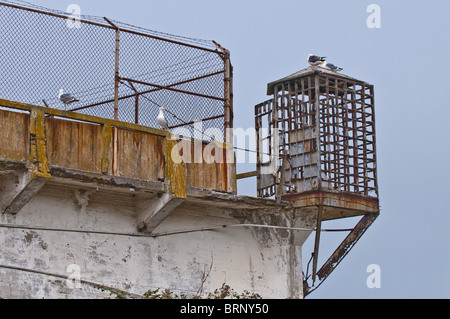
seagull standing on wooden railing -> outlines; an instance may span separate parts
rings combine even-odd
[[[157,117],[157,123],[165,130],[169,130],[168,123],[164,116],[164,115],[163,111],[167,109],[163,107],[159,107],[159,113]]]

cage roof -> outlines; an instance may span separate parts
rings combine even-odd
[[[315,66],[310,66],[306,68],[296,72],[288,76],[272,82],[268,83],[267,88],[267,95],[272,95],[273,93],[274,86],[289,81],[318,74],[323,74],[356,82],[361,83],[366,83],[366,82],[349,76],[344,74],[331,71],[321,67]]]

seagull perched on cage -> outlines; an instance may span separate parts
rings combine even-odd
[[[169,130],[168,123],[164,116],[164,115],[163,111],[167,109],[163,107],[159,107],[159,113],[157,117],[157,123],[165,130]]]
[[[67,105],[71,104],[75,102],[79,102],[79,100],[75,98],[72,94],[68,93],[64,93],[63,89],[60,89],[59,94],[59,99],[63,104]]]
[[[320,63],[319,66],[325,68],[334,72],[342,71],[344,69],[333,64],[326,61],[324,61]]]
[[[308,58],[308,62],[309,64],[314,66],[318,65],[323,62],[325,61],[326,57],[319,56],[311,54],[309,54]]]

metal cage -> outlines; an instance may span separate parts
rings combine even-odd
[[[372,85],[362,81],[317,67],[309,67],[290,76],[268,84],[268,95],[273,94],[273,98],[255,106],[255,124],[258,131],[258,158],[257,191],[259,197],[281,196],[289,194],[296,194],[312,191],[342,192],[378,198],[376,167],[376,157],[374,103],[374,89]]]
[[[280,200],[288,200],[293,206],[316,218],[316,223],[312,270],[312,286],[304,278],[305,296],[317,288],[329,275],[378,216],[379,208],[376,166],[375,118],[374,109],[374,89],[372,85],[354,78],[319,67],[311,66],[294,74],[268,84],[267,94],[273,97],[255,106],[255,124],[257,131],[257,192],[259,197],[275,197]],[[319,270],[318,268],[319,245],[322,221],[362,215],[361,219]],[[316,287],[316,276],[319,280]]]

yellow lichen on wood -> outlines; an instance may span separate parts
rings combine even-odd
[[[184,167],[183,163],[179,157],[178,151],[174,152],[172,151],[177,145],[177,141],[171,137],[165,139],[165,153],[166,159],[165,176],[168,183],[169,191],[173,193],[176,197],[185,198],[187,197],[186,192],[186,183],[184,171]]]
[[[39,177],[47,178],[51,178],[49,171],[49,165],[47,153],[47,149],[46,144],[47,144],[45,131],[44,112],[40,112],[32,109],[30,120],[30,158],[29,156],[30,169],[34,176]]]

